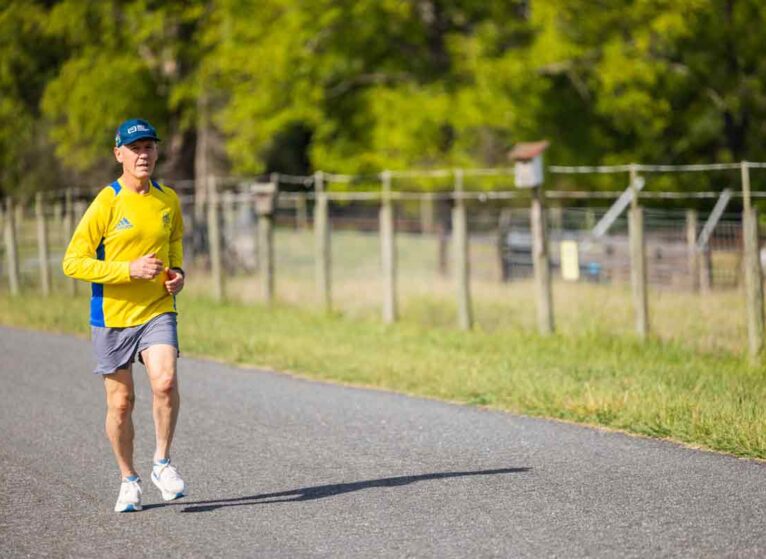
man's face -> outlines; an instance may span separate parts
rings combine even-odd
[[[158,156],[157,143],[155,140],[146,138],[138,140],[130,144],[119,147],[114,149],[115,158],[123,167],[123,171],[139,179],[146,179],[150,177],[154,170]]]

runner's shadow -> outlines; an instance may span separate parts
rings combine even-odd
[[[180,512],[188,513],[195,512],[207,512],[226,507],[292,502],[308,501],[331,497],[343,494],[376,487],[394,487],[407,485],[417,482],[431,480],[471,476],[494,475],[528,472],[531,468],[523,467],[521,468],[508,468],[478,471],[433,473],[409,476],[402,476],[360,481],[349,483],[332,484],[301,488],[293,490],[226,499],[145,505],[144,509],[156,508],[166,506],[185,506]]]

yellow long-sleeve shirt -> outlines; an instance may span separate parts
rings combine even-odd
[[[90,322],[92,326],[129,327],[143,324],[162,313],[176,312],[174,297],[165,290],[164,283],[167,278],[164,272],[151,280],[131,279],[129,271],[130,262],[154,252],[166,268],[183,267],[183,221],[178,197],[172,189],[153,180],[147,193],[138,194],[116,181],[101,191],[90,205],[75,231],[63,259],[63,271],[68,276],[92,283]]]

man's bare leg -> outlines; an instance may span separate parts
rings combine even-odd
[[[155,462],[168,458],[179,411],[180,403],[177,375],[177,350],[174,346],[161,344],[151,346],[143,351],[141,355],[147,370],[153,394],[153,414],[155,426],[156,446],[154,457]]]
[[[136,475],[133,463],[133,447],[134,431],[132,419],[132,414],[135,398],[131,368],[119,370],[109,375],[103,375],[107,401],[106,434],[111,443],[113,451],[123,478]]]

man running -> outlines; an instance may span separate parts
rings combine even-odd
[[[182,237],[183,223],[178,197],[172,189],[151,179],[158,156],[158,138],[154,127],[145,120],[131,119],[120,124],[115,139],[114,157],[122,166],[122,175],[110,185],[101,190],[89,207],[75,231],[63,259],[63,269],[67,276],[93,283],[90,314],[93,347],[97,364],[94,372],[103,376],[107,403],[106,430],[122,476],[115,512],[137,511],[142,509],[140,480],[133,463],[133,430],[132,413],[135,398],[132,369],[136,356],[145,365],[152,391],[156,442],[151,478],[166,501],[184,496],[187,488],[174,466],[170,464],[170,448],[179,410],[179,396],[176,365],[179,349],[177,334],[175,297],[184,286]]]

